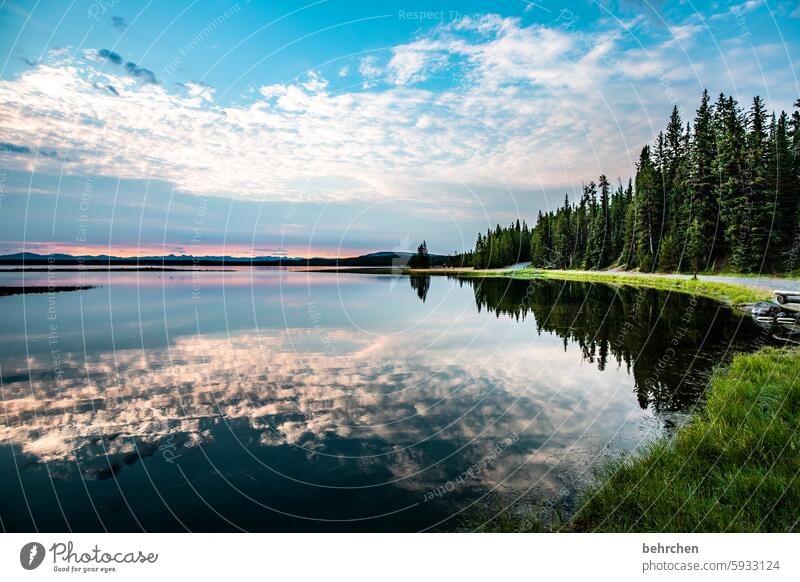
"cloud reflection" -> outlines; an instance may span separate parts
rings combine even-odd
[[[219,431],[244,432],[260,447],[295,447],[305,452],[311,462],[320,455],[369,468],[381,467],[382,480],[419,492],[438,486],[478,461],[512,433],[519,438],[465,486],[527,488],[533,483],[550,490],[557,489],[565,468],[584,468],[610,441],[630,447],[656,425],[631,396],[632,380],[623,369],[601,375],[594,366],[575,366],[576,353],[565,353],[558,338],[540,338],[533,352],[523,334],[511,333],[502,352],[489,357],[482,342],[456,350],[444,345],[420,352],[418,346],[428,340],[417,332],[384,337],[347,329],[329,330],[329,337],[339,349],[332,355],[323,349],[314,328],[239,334],[228,337],[208,335],[178,337],[169,348],[108,352],[91,355],[85,367],[80,354],[70,354],[62,360],[63,378],[54,383],[51,360],[40,354],[3,371],[6,423],[0,427],[0,437],[37,462],[65,464],[76,459],[87,476],[106,477],[109,457],[126,464],[154,451],[168,437],[184,448],[212,446]],[[533,357],[540,361],[539,371],[521,370]],[[563,465],[558,476],[545,474],[557,464]]]

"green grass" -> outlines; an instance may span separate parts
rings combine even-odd
[[[428,269],[410,271],[414,273],[437,275],[446,273],[464,277],[495,277],[521,279],[535,279],[539,278],[622,285],[658,289],[710,298],[728,305],[737,306],[771,299],[772,295],[769,291],[744,285],[712,282],[688,278],[677,279],[665,277],[619,273],[595,273],[555,270],[526,269],[513,271],[509,270],[466,270]]]
[[[770,299],[772,295],[769,291],[742,285],[712,282],[689,278],[679,279],[665,277],[616,273],[578,273],[567,271],[556,271],[524,270],[520,274],[529,278],[539,276],[552,279],[582,281],[602,283],[612,283],[666,290],[706,297],[717,300],[730,305],[738,305]]]
[[[712,380],[705,409],[667,441],[656,442],[639,456],[606,468],[600,475],[600,484],[588,492],[570,527],[579,531],[642,532],[693,531],[716,532],[783,532],[800,530],[800,364],[800,350],[765,348],[756,353],[736,356],[728,369],[717,372]]]

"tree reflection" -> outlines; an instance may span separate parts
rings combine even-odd
[[[430,287],[431,277],[427,275],[421,276],[413,275],[409,277],[411,286],[416,292],[419,298],[425,303],[427,296]]]
[[[611,360],[634,375],[636,394],[641,407],[661,411],[689,410],[701,396],[713,368],[740,351],[748,351],[765,342],[774,341],[750,320],[710,300],[655,290],[559,281],[464,278],[459,280],[473,287],[478,311],[487,310],[522,321],[533,317],[537,333],[547,332],[563,338],[565,351],[571,343],[578,346],[584,359],[604,370]]]

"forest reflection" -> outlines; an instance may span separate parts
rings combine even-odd
[[[460,285],[472,286],[478,311],[488,311],[523,322],[531,320],[537,334],[550,333],[562,338],[565,351],[571,343],[579,346],[584,360],[594,364],[601,372],[609,365],[624,366],[634,378],[636,395],[641,408],[657,411],[688,411],[699,401],[713,368],[726,361],[736,352],[749,351],[760,345],[776,342],[769,333],[733,310],[708,299],[650,289],[561,281],[459,278]]]

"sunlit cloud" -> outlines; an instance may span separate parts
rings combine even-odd
[[[475,190],[498,186],[519,190],[567,189],[602,172],[624,178],[631,174],[637,149],[650,140],[674,102],[690,113],[703,86],[713,91],[731,89],[733,69],[738,73],[736,90],[746,98],[764,91],[780,106],[790,106],[793,81],[790,68],[781,66],[779,54],[764,64],[759,58],[769,45],[714,54],[698,41],[706,30],[694,19],[676,23],[660,38],[635,37],[619,25],[580,35],[560,24],[523,26],[518,19],[489,15],[465,17],[436,27],[386,53],[360,57],[355,72],[345,65],[332,73],[337,77],[357,74],[362,83],[338,92],[321,72],[312,69],[294,81],[255,88],[248,104],[220,104],[215,87],[194,80],[175,87],[163,87],[152,73],[110,49],[58,50],[13,80],[0,81],[0,129],[8,142],[27,151],[11,151],[11,167],[28,171],[95,174],[132,179],[146,175],[173,183],[179,192],[263,201],[338,202],[400,198],[425,191],[443,201],[458,197],[465,186]],[[748,2],[741,10],[754,10],[758,3]],[[760,74],[740,75],[756,68]]]

